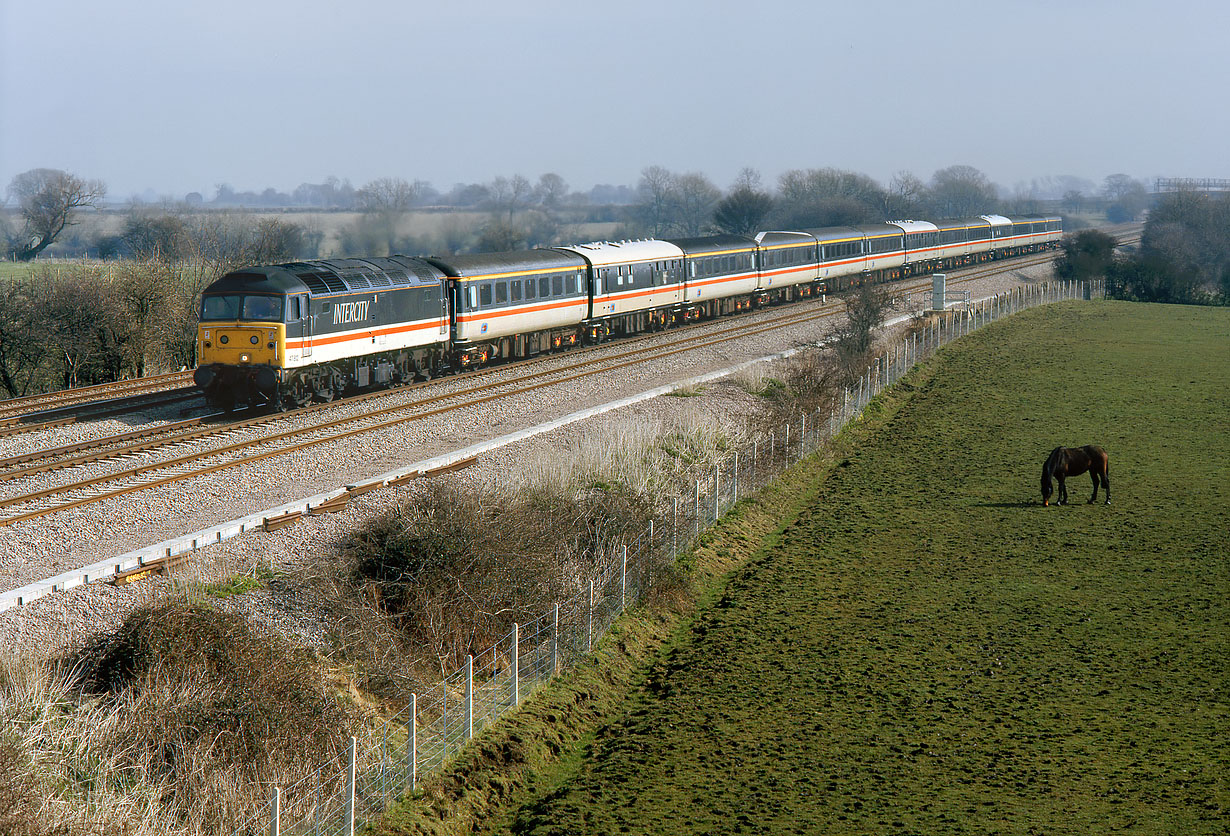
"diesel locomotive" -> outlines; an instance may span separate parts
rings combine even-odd
[[[901,221],[868,226],[761,232],[756,235],[602,242],[513,252],[447,256],[319,260],[249,268],[227,274],[203,291],[195,382],[211,403],[229,409],[240,403],[286,409],[329,400],[346,391],[404,383],[502,360],[520,358],[760,306],[785,302],[870,281],[878,281],[1056,247],[1062,234],[1059,217],[1010,218],[988,214],[974,219],[941,222]]]

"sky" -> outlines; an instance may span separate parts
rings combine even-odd
[[[702,173],[727,188],[743,167],[753,167],[769,185],[785,170],[829,166],[868,174],[883,183],[902,170],[927,179],[940,167],[971,164],[1007,190],[1037,178],[1072,175],[1100,184],[1107,175],[1230,177],[1229,3],[1205,0],[933,0],[929,2],[796,0],[624,0],[602,4],[576,0],[218,0],[196,3],[171,0],[0,0],[0,190],[22,171],[46,166],[105,181],[111,200],[144,191],[178,198],[193,190],[211,199],[222,182],[239,191],[287,190],[332,176],[360,185],[379,176],[427,180],[440,190],[501,176],[559,173],[575,191],[601,183],[634,185],[647,165]]]

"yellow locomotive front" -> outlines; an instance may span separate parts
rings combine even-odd
[[[285,293],[266,287],[251,287],[252,282],[236,281],[233,273],[207,289],[203,295],[197,345],[198,367],[194,375],[194,381],[212,403],[228,408],[241,400],[253,405],[277,403],[279,386],[283,377],[287,328],[283,322],[286,299]]]

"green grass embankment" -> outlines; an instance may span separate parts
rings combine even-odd
[[[697,557],[706,597],[693,618],[630,621],[593,665],[562,682],[456,763],[458,767],[389,819],[387,832],[648,833],[1223,833],[1230,821],[1227,671],[1230,423],[1230,311],[1099,302],[1048,306],[962,339],[873,405],[835,468],[808,462],[726,523]],[[1037,490],[1042,461],[1052,447],[1099,443],[1109,451],[1113,505],[1084,505],[1091,483],[1084,476],[1070,481],[1072,506],[1042,508]],[[542,757],[500,757],[514,744],[538,750]]]

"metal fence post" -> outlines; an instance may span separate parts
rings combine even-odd
[[[357,739],[352,736],[350,742],[348,753],[348,769],[346,781],[346,797],[344,811],[344,836],[354,836],[355,829],[356,785],[357,743]]]
[[[412,792],[417,790],[417,694],[412,693],[410,698],[407,749],[407,765],[409,777],[409,785]]]
[[[718,521],[720,509],[720,488],[719,465],[715,465],[714,472],[714,522]]]
[[[519,624],[514,623],[512,631],[511,672],[511,686],[512,706],[515,707],[519,705]]]
[[[592,578],[588,583],[587,589],[588,593],[587,622],[587,653],[592,653],[593,635],[593,582]]]
[[[696,536],[699,537],[700,525],[700,516],[701,512],[700,499],[700,482],[698,479],[695,484],[695,512],[694,516],[695,520]]]
[[[736,450],[733,455],[733,466],[732,489],[732,505],[738,502],[738,453]]]
[[[620,605],[620,612],[626,611],[626,587],[627,565],[627,548],[626,544],[622,546],[621,567],[621,582]]]
[[[273,796],[271,801],[270,812],[269,836],[280,836],[280,819],[281,797],[281,787],[275,787]]]
[[[678,535],[678,508],[679,500],[678,496],[673,496],[672,522],[672,564],[677,560],[677,555],[678,545],[677,541]]]
[[[552,651],[552,676],[558,673],[559,669],[559,604],[556,602],[553,609],[553,628]]]
[[[467,741],[473,738],[474,695],[473,680],[473,655],[467,655],[465,666],[465,703],[464,707],[465,737]]]
[[[800,459],[806,454],[806,413],[801,418],[800,447]]]

